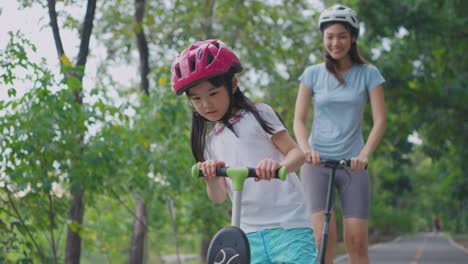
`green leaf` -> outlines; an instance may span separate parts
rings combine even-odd
[[[12,88],[8,89],[8,96],[11,97],[15,97],[16,95],[16,89]]]

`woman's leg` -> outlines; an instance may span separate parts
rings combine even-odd
[[[311,219],[317,247],[320,256],[321,243],[325,218],[324,212],[326,208],[329,177],[329,168],[316,167],[310,164],[304,164],[301,169],[301,181],[303,185],[308,209],[311,215]],[[336,241],[337,237],[336,232],[336,224],[334,211],[330,220],[326,253],[326,264],[332,264],[335,253]]]
[[[350,264],[364,264],[369,263],[368,250],[368,222],[370,206],[370,180],[367,171],[348,171],[348,174],[344,171],[340,171],[337,179],[341,195],[340,196],[344,219],[343,222],[343,233],[346,250],[348,254]]]
[[[365,264],[369,263],[368,248],[368,219],[348,218],[344,218],[344,240],[349,259],[349,264]]]
[[[333,212],[330,220],[328,236],[326,251],[326,260],[325,258],[327,264],[332,264],[335,256],[337,235],[336,228],[336,220],[335,213]],[[325,219],[324,211],[320,211],[322,212],[313,213],[311,217],[317,248],[319,252],[319,256],[322,254],[321,249],[321,244]]]

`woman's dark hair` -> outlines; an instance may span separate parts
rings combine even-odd
[[[345,28],[355,40],[351,45],[350,49],[348,52],[353,63],[362,64],[369,64],[360,54],[357,47],[356,41],[358,37],[357,30],[348,23],[344,22],[336,21],[330,21],[332,22],[323,23],[320,28],[323,37],[324,32],[326,28],[334,24],[342,24]],[[338,69],[338,61],[336,60],[324,49],[325,64],[328,71],[332,73],[338,80],[342,85],[345,82],[342,76],[338,72],[337,67]]]
[[[237,136],[237,134],[228,120],[236,114],[232,114],[232,109],[243,109],[247,112],[251,112],[264,130],[271,135],[274,132],[272,127],[262,118],[255,106],[255,103],[245,96],[237,86],[237,90],[233,94],[232,80],[234,77],[234,71],[228,71],[227,73],[207,79],[207,81],[216,87],[224,86],[227,87],[230,97],[230,105],[226,113],[220,121]],[[205,161],[204,155],[205,141],[209,129],[208,125],[209,121],[204,118],[193,109],[192,118],[191,143],[192,153],[197,162],[201,162]],[[185,93],[190,96],[189,90]]]

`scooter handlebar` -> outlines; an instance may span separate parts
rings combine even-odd
[[[350,167],[351,165],[351,160],[349,159],[336,160],[328,159],[320,159],[320,166],[326,167],[329,168],[339,168]],[[366,164],[365,169],[367,169],[367,165]]]
[[[255,168],[245,167],[218,167],[220,168],[216,168],[216,174],[217,176],[226,177],[232,177],[232,176],[237,174],[241,175],[241,177],[249,178],[253,178],[257,177],[256,170]],[[286,167],[280,167],[275,173],[275,178],[282,180],[286,180],[287,174],[287,172]],[[198,168],[197,164],[196,164],[192,166],[192,177],[196,178],[199,177],[204,177],[203,172]]]
[[[337,168],[342,167],[351,166],[351,161],[349,158],[348,160],[344,159],[340,160],[326,159],[320,159],[320,165],[324,167],[333,167]]]

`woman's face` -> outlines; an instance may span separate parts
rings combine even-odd
[[[208,81],[204,81],[193,87],[188,90],[189,97],[193,106],[198,113],[206,119],[213,122],[221,120],[227,111],[229,106],[230,100],[230,96],[227,87],[223,85],[223,86],[216,87]]]
[[[327,52],[332,58],[336,60],[340,60],[345,59],[349,57],[348,53],[350,49],[351,45],[354,41],[354,39],[351,35],[349,31],[343,25],[339,23],[335,23],[325,28],[323,35],[323,41],[324,47]]]

